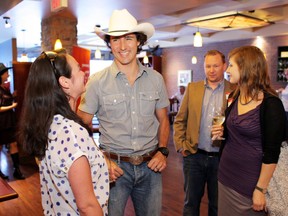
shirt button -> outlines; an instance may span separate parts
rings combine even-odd
[[[132,111],[132,114],[135,114],[135,111]]]
[[[132,128],[135,130],[136,130],[136,127]]]
[[[114,99],[114,103],[118,102],[116,101],[118,100]]]

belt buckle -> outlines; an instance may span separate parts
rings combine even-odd
[[[129,162],[134,165],[138,165],[142,163],[143,161],[143,157],[140,155],[133,155],[129,158]]]

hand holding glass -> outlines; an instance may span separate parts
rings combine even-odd
[[[222,125],[224,122],[225,121],[224,108],[220,107],[221,108],[215,108],[213,109],[212,122],[212,130],[211,130],[213,137],[212,135],[212,140],[223,140],[226,138],[222,138],[219,133],[223,134],[223,129]]]

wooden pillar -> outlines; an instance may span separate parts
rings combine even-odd
[[[62,43],[63,48],[65,48],[70,55],[72,53],[72,49],[74,45],[77,45],[77,19],[71,14],[64,13],[58,12],[60,13],[53,14],[53,15],[42,20],[41,25],[41,46],[43,51],[53,50],[56,39],[60,39]]]

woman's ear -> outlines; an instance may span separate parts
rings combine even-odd
[[[67,89],[69,88],[69,79],[63,76],[60,76],[59,79],[59,83],[62,88]]]

